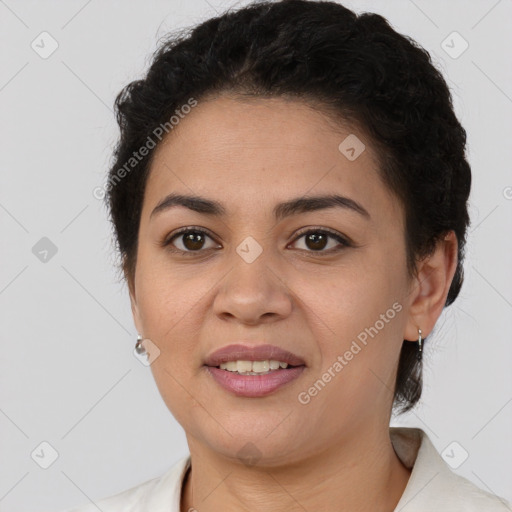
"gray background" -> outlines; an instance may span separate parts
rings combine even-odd
[[[122,86],[143,74],[159,38],[175,28],[196,24],[235,4],[201,0],[177,1],[0,1],[0,144],[0,223],[2,237],[0,275],[1,347],[0,370],[0,511],[55,511],[111,495],[161,474],[188,452],[184,433],[168,411],[159,394],[150,371],[132,355],[136,334],[132,321],[126,286],[116,281],[110,229],[102,202],[93,196],[93,189],[103,184],[117,130],[112,111],[113,99]],[[373,11],[385,16],[396,30],[414,38],[429,51],[451,87],[457,114],[468,133],[468,155],[473,171],[473,188],[470,200],[472,223],[468,239],[465,284],[456,303],[444,311],[426,350],[425,390],[421,403],[409,415],[393,420],[392,424],[423,427],[441,454],[454,441],[447,453],[458,459],[465,449],[470,455],[455,471],[485,489],[512,500],[512,380],[511,373],[512,291],[512,211],[511,139],[512,85],[510,63],[512,5],[510,1],[394,1],[348,1],[344,4],[357,11]],[[46,30],[60,45],[53,54],[44,60],[30,45]],[[453,59],[441,44],[455,30],[470,44],[465,52]],[[46,236],[58,249],[43,261],[32,250]],[[40,467],[52,450],[39,445],[46,440],[59,454],[47,470]],[[452,52],[460,50],[461,41],[451,38]]]

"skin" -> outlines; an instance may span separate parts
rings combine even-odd
[[[432,256],[418,263],[417,277],[407,277],[403,208],[377,175],[378,163],[364,133],[337,125],[302,102],[279,98],[243,100],[225,95],[200,102],[156,149],[143,201],[135,276],[127,276],[135,326],[161,350],[150,367],[164,402],[186,432],[192,464],[182,492],[181,511],[312,511],[361,511],[393,511],[405,488],[411,472],[397,458],[389,438],[389,423],[399,354],[403,340],[417,341],[419,327],[427,337],[442,311],[457,263],[457,240],[452,231],[440,242]],[[302,357],[308,366],[301,376],[264,398],[237,397],[220,387],[202,367],[207,354],[238,340],[278,345]],[[371,216],[370,220],[349,209],[334,208],[298,214],[276,222],[271,214],[275,203],[302,196],[334,193],[347,196],[362,204]],[[299,403],[298,393],[308,390],[366,328],[372,326],[396,301],[403,307],[308,404]],[[178,206],[149,218],[154,207],[170,192],[205,196],[223,203],[227,216],[216,218]],[[298,231],[305,227],[329,228],[350,239],[354,245],[346,248],[330,237],[321,252],[337,247],[341,250],[322,256]],[[174,246],[160,247],[159,242],[181,228],[191,226],[209,230],[213,236],[197,246],[184,242],[182,235],[174,239]],[[367,145],[357,160],[349,161],[337,147],[351,132]],[[264,252],[250,265],[235,250],[248,235],[256,239]],[[259,460],[250,466],[239,453],[250,442],[257,448]],[[174,249],[189,250],[190,256],[170,252]]]

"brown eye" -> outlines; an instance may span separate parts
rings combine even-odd
[[[199,252],[204,249],[214,248],[216,246],[205,247],[206,240],[209,239],[213,241],[212,237],[204,230],[200,229],[187,228],[180,231],[164,241],[162,245],[166,247],[171,245],[176,248],[176,252],[188,253],[195,252]]]
[[[181,240],[186,249],[193,251],[201,249],[204,244],[205,236],[203,233],[195,232],[188,232],[182,235]]]
[[[294,242],[303,238],[307,253],[308,252],[316,252],[329,254],[340,250],[340,244],[342,247],[350,247],[351,243],[339,234],[325,229],[311,229],[305,232],[303,232],[297,237]],[[332,245],[327,250],[323,250],[328,246],[330,239],[337,242]]]

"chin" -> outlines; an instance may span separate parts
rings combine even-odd
[[[300,432],[291,432],[283,427],[282,417],[280,417],[281,425],[277,422],[261,422],[257,425],[252,425],[248,427],[246,422],[225,425],[227,432],[221,427],[215,428],[214,432],[203,432],[201,436],[209,449],[226,458],[243,464],[247,466],[270,467],[277,467],[297,460],[303,456],[306,439],[299,438]]]

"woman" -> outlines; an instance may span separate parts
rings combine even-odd
[[[190,33],[170,38],[157,52],[146,78],[128,84],[116,99],[121,135],[109,177],[107,198],[138,332],[137,351],[146,355],[163,400],[186,433],[190,453],[163,476],[76,511],[295,511],[509,511],[511,505],[452,472],[421,428],[388,427],[392,410],[409,411],[420,399],[423,348],[443,309],[454,301],[461,289],[471,174],[465,155],[466,132],[455,117],[447,84],[419,45],[394,31],[383,17],[373,14],[357,15],[337,3],[288,0],[253,4],[202,23]]]

